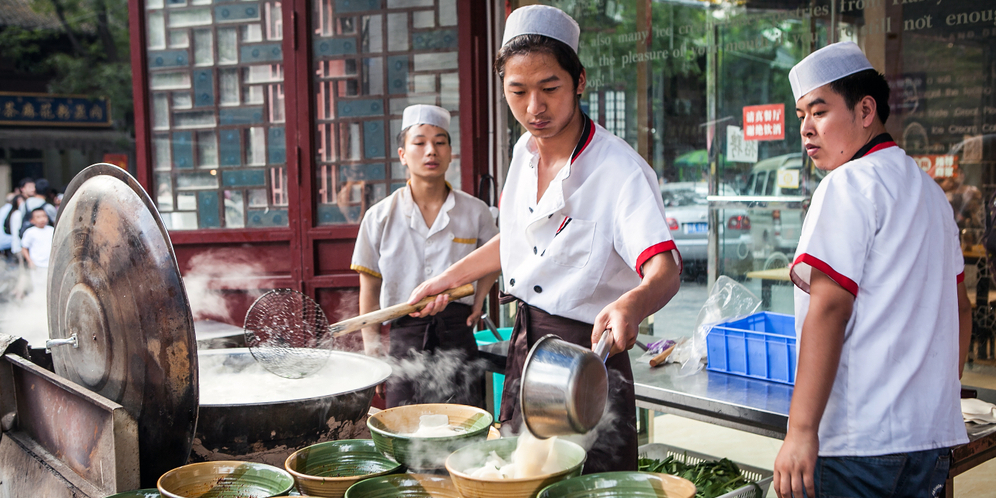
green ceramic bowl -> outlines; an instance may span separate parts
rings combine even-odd
[[[557,453],[560,457],[560,471],[528,478],[494,479],[472,477],[467,471],[481,466],[492,451],[506,461],[510,459],[518,444],[518,438],[513,437],[481,442],[466,446],[452,453],[446,460],[446,467],[454,483],[464,498],[519,498],[534,497],[538,491],[549,485],[581,474],[586,457],[586,451],[576,443],[558,438],[555,443]]]
[[[657,498],[693,498],[696,492],[694,484],[687,480],[673,475],[644,472],[606,472],[577,477],[553,484],[540,491],[536,498],[614,498],[618,497]]]
[[[293,488],[294,478],[283,469],[260,463],[236,461],[210,461],[200,463],[190,464],[171,470],[162,475],[157,484],[158,489],[163,496],[169,498],[266,498],[285,494]]]
[[[454,451],[470,443],[486,440],[494,417],[485,410],[471,406],[452,404],[419,404],[402,406],[384,410],[370,416],[366,422],[378,450],[385,455],[413,469],[432,470],[443,468],[447,456]],[[418,429],[421,415],[447,415],[451,426],[457,426],[466,431],[458,435],[437,437],[414,437],[410,435]]]
[[[399,497],[410,498],[463,498],[448,477],[435,475],[421,474],[397,474],[395,475],[381,476],[363,480],[350,487],[345,494],[345,498],[395,498]]]
[[[106,497],[107,498],[161,498],[161,495],[158,489],[152,488],[148,489],[142,489],[123,492]]]
[[[404,466],[384,456],[377,450],[373,441],[368,439],[354,439],[323,442],[299,450],[289,456],[285,462],[285,469],[295,478],[299,490],[302,494],[319,497],[341,498],[350,486],[360,480],[371,477],[402,472]]]

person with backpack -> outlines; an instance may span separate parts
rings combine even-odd
[[[7,195],[7,201],[0,209],[0,220],[4,220],[4,226],[0,233],[0,257],[9,262],[12,258],[11,250],[13,237],[11,236],[9,226],[6,225],[10,214],[14,209],[14,205],[16,194],[12,193]]]

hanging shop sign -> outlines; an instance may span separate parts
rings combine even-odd
[[[748,141],[759,140],[783,140],[785,129],[784,104],[766,104],[768,105],[744,106],[743,111],[744,139]]]
[[[958,170],[958,158],[954,155],[913,155],[912,157],[923,171],[933,178],[943,178],[954,177]]]
[[[726,157],[728,161],[737,162],[756,163],[758,156],[758,145],[757,141],[745,141],[743,132],[740,127],[734,126],[727,126],[727,146]]]
[[[57,126],[88,127],[111,127],[110,104],[106,97],[91,98],[80,96],[72,96],[44,94],[23,94],[0,92],[0,125]]]

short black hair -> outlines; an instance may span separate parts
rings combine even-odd
[[[858,102],[866,96],[870,96],[875,100],[877,108],[877,115],[884,125],[890,114],[889,102],[890,92],[889,86],[883,75],[872,69],[867,69],[834,81],[829,84],[832,91],[843,97],[848,108],[853,110]]]
[[[18,184],[18,187],[22,189],[29,183],[35,183],[35,180],[29,177],[25,177],[20,180]]]
[[[51,190],[50,184],[46,178],[40,178],[35,181],[36,195],[47,196]]]
[[[412,125],[402,130],[397,136],[398,146],[402,148],[404,147],[407,136],[407,132],[411,127],[417,125]],[[447,140],[447,144],[452,146],[452,141],[450,135],[447,130],[443,130],[446,136]],[[425,124],[424,122],[419,124]]]
[[[546,53],[554,57],[562,69],[566,71],[572,78],[575,92],[577,90],[584,67],[575,51],[565,43],[546,36],[533,34],[528,34],[515,37],[502,47],[497,53],[493,67],[496,74],[503,82],[505,71],[505,65],[510,57],[517,55],[523,55],[536,52]]]
[[[47,211],[45,211],[44,207],[37,207],[33,209],[32,209],[28,217],[29,220],[33,217],[34,213],[39,211],[43,212],[46,216],[47,218],[51,218],[48,215]]]

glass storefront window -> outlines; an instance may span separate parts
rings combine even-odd
[[[206,2],[168,0],[145,3],[148,26],[148,66],[152,115],[155,201],[166,225],[171,230],[227,228],[283,227],[288,225],[285,164],[284,105],[281,2],[273,1]]]
[[[411,104],[433,104],[446,108],[452,115],[450,130],[453,158],[446,179],[457,189],[460,185],[459,83],[457,69],[458,44],[455,0],[313,0],[312,47],[316,106],[315,139],[315,195],[317,207],[316,224],[323,225],[359,223],[366,209],[406,183],[406,170],[398,161],[396,150],[403,109]]]

